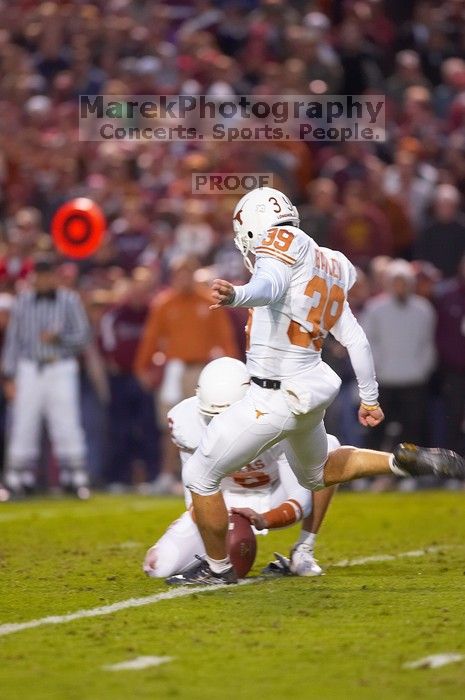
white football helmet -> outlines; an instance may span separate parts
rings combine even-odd
[[[199,410],[203,415],[211,417],[223,411],[244,396],[250,384],[250,376],[245,364],[236,359],[223,357],[209,363],[202,371],[200,375],[196,392],[199,405]]]
[[[288,198],[280,191],[272,188],[264,187],[253,190],[246,194],[238,203],[235,208],[233,217],[234,239],[235,244],[243,255],[245,264],[248,270],[253,273],[253,267],[248,257],[249,252],[253,252],[270,227],[288,223],[298,227],[300,222],[298,211]]]

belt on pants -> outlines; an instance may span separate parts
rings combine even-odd
[[[281,388],[281,381],[279,380],[260,378],[252,376],[250,380],[262,388],[273,390],[277,390]]]

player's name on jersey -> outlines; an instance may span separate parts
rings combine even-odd
[[[336,259],[332,258],[329,260],[320,249],[315,249],[315,266],[333,277],[340,280],[342,276],[341,265]]]

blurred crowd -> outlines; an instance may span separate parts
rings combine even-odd
[[[328,342],[324,357],[344,378],[342,393],[328,415],[328,427],[345,443],[385,448],[403,437],[464,452],[465,340],[465,221],[463,193],[465,185],[465,4],[460,0],[402,2],[398,0],[255,0],[164,0],[79,0],[66,2],[0,1],[0,327],[4,333],[14,295],[31,284],[36,255],[55,256],[57,283],[79,293],[91,323],[93,337],[80,357],[82,415],[91,480],[117,491],[131,484],[155,483],[155,491],[178,489],[176,455],[171,451],[165,409],[194,390],[199,369],[210,359],[225,354],[244,357],[243,313],[226,311],[211,321],[206,286],[216,276],[243,282],[247,274],[232,243],[231,214],[237,196],[192,195],[191,176],[194,172],[273,172],[274,186],[285,191],[299,208],[302,228],[319,243],[341,250],[360,268],[351,302],[372,343],[387,417],[384,427],[368,435],[357,426],[354,379],[345,354],[335,342]],[[387,132],[385,143],[250,142],[246,143],[172,142],[79,142],[77,127],[77,95],[94,94],[204,94],[214,96],[237,94],[386,94]],[[105,243],[92,258],[78,262],[57,257],[49,232],[51,218],[59,205],[76,196],[88,196],[101,205],[109,222]],[[8,403],[2,396],[2,434],[8,433]]]

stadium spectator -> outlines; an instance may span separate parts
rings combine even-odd
[[[97,289],[84,296],[86,308],[91,328],[92,337],[85,347],[82,354],[80,379],[81,389],[81,412],[87,450],[87,465],[91,483],[99,486],[103,483],[109,445],[107,437],[108,407],[110,399],[110,391],[108,378],[103,358],[98,345],[99,330],[101,317],[112,304],[114,294],[114,290]],[[61,267],[61,279],[70,282],[70,276],[64,275]]]
[[[40,225],[40,212],[32,207],[24,207],[6,222],[6,227],[8,244],[0,258],[0,282],[6,288],[11,289],[18,280],[23,280],[29,275],[33,268],[33,257],[38,245],[41,232]]]
[[[163,434],[163,461],[160,475],[154,485],[155,492],[169,492],[175,487],[178,468],[177,452],[170,438],[166,416],[169,409],[181,400],[194,394],[200,372],[208,361],[223,356],[238,357],[238,349],[234,339],[233,327],[225,310],[213,315],[209,308],[211,302],[209,293],[194,283],[194,274],[199,264],[192,258],[178,257],[171,262],[171,286],[157,295],[153,303],[136,356],[134,367],[141,386],[147,390],[153,387],[153,374],[155,365],[164,365],[163,380],[158,393],[158,424]]]
[[[435,194],[433,220],[422,230],[415,247],[415,257],[432,263],[441,271],[446,278],[454,276],[457,268],[457,263],[465,252],[465,215],[459,211],[460,201],[460,195],[457,189],[451,185],[443,184],[438,186]]]
[[[436,337],[443,383],[443,392],[445,405],[446,431],[446,446],[464,455],[465,449],[465,301],[465,254],[459,265],[457,277],[445,284],[436,297],[436,305],[438,320]]]
[[[369,200],[383,212],[387,219],[392,236],[392,243],[393,255],[399,257],[405,257],[410,256],[412,246],[415,236],[415,232],[406,208],[404,200],[398,195],[386,192],[383,187],[383,181],[385,168],[379,159],[372,159],[370,163],[367,174],[367,193]]]
[[[174,232],[175,240],[175,255],[193,256],[202,260],[206,260],[213,246],[214,233],[212,228],[206,219],[207,215],[206,205],[198,200],[193,199],[185,202],[183,209],[183,215]]]
[[[425,87],[431,87],[429,82],[422,73],[419,54],[414,51],[405,49],[399,52],[396,56],[396,64],[394,72],[387,81],[387,94],[400,106],[403,101],[405,92],[409,87],[421,85]]]
[[[334,182],[328,178],[317,178],[311,182],[308,188],[309,200],[309,204],[304,204],[299,207],[300,220],[302,228],[321,246],[328,246],[329,242],[329,232],[333,219],[337,212],[337,188]]]
[[[465,62],[462,58],[453,57],[444,61],[441,67],[442,82],[436,88],[434,92],[435,112],[441,118],[445,118],[448,114],[450,108],[454,100],[457,96],[465,88]]]
[[[150,227],[148,217],[142,206],[139,202],[129,199],[125,204],[121,216],[114,220],[111,227],[112,239],[113,244],[116,255],[116,263],[128,271],[137,265],[141,256],[149,243],[150,233]]]
[[[14,301],[14,297],[8,293],[0,293],[0,352],[3,347],[5,338],[5,334]],[[7,405],[5,395],[4,396],[3,386],[0,390],[0,474],[3,474],[4,468],[4,461],[6,441],[6,417]],[[2,500],[2,496],[0,493],[0,500]]]
[[[438,286],[442,278],[440,271],[433,265],[425,261],[413,261],[412,266],[415,276],[415,288],[416,294],[425,298],[431,301],[433,301]]]
[[[371,294],[374,297],[383,292],[386,288],[386,281],[387,271],[392,260],[392,257],[382,255],[381,256],[377,256],[371,260],[368,269],[368,278]]]
[[[141,461],[145,469],[145,481],[154,481],[158,468],[158,445],[153,398],[152,393],[138,382],[133,373],[133,369],[137,348],[148,315],[149,303],[153,293],[153,275],[146,269],[137,267],[123,297],[115,306],[103,313],[100,322],[100,343],[105,360],[109,381],[110,394],[108,408],[109,452],[106,479],[111,491],[119,491],[131,484],[133,480],[131,470],[137,460]]]
[[[348,142],[341,145],[340,150],[326,154],[321,165],[320,176],[333,180],[337,186],[339,194],[343,193],[347,184],[352,181],[363,182],[366,180],[372,157],[371,152],[364,143],[356,142]]]
[[[432,199],[436,174],[434,168],[423,172],[419,163],[419,156],[418,143],[416,139],[411,139],[409,147],[405,147],[405,143],[397,149],[394,155],[394,163],[386,168],[384,180],[384,190],[387,195],[396,197],[398,201],[402,202],[415,232],[424,225],[427,209]]]
[[[414,442],[422,442],[424,435],[427,389],[428,381],[435,366],[436,357],[435,340],[435,312],[432,304],[414,293],[415,277],[411,265],[404,260],[394,260],[388,266],[386,278],[386,294],[369,301],[360,319],[372,347],[380,391],[380,404],[384,407],[386,422],[369,432],[366,443],[373,448],[389,449],[388,429],[394,423],[400,424],[396,441],[408,440]]]
[[[335,217],[330,234],[329,241],[330,246],[344,253],[354,264],[363,268],[367,266],[371,258],[380,255],[390,255],[392,251],[392,236],[387,218],[383,212],[376,206],[366,201],[365,189],[360,182],[349,182],[344,191],[343,210]]]
[[[78,367],[75,357],[84,347],[89,338],[88,320],[78,297],[73,292],[57,287],[56,272],[49,260],[43,259],[36,262],[34,289],[20,294],[13,308],[7,328],[2,360],[5,396],[12,402],[12,421],[7,454],[5,485],[15,493],[34,489],[36,481],[35,467],[39,456],[42,418],[46,421],[54,454],[59,463],[61,485],[81,498],[88,498],[88,479],[85,462],[85,447],[79,412]]]
[[[376,91],[383,83],[377,52],[371,42],[366,40],[361,27],[357,19],[348,19],[341,25],[338,35],[338,51],[342,65],[343,77],[340,89],[341,94],[359,95],[372,90]]]

